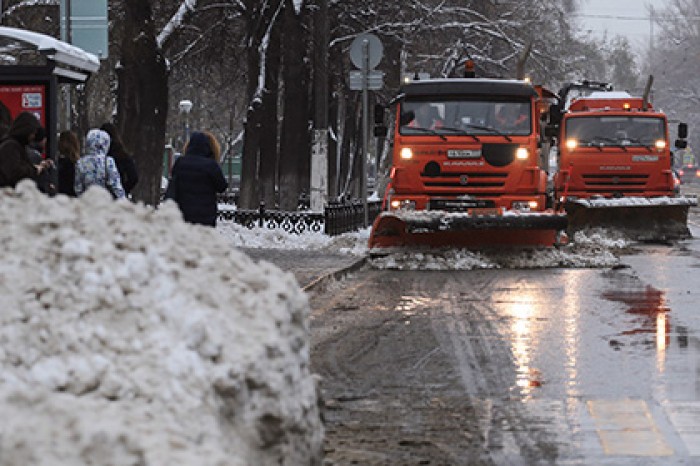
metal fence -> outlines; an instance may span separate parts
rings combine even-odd
[[[251,229],[255,227],[273,229],[280,229],[290,233],[299,234],[307,232],[322,232],[330,236],[338,235],[346,232],[355,231],[365,227],[364,222],[364,205],[361,201],[335,202],[327,204],[322,213],[303,210],[290,212],[275,210],[267,210],[263,202],[256,210],[236,209],[234,208],[230,197],[220,197],[220,204],[232,205],[232,209],[219,209],[218,218],[223,221],[232,221]],[[368,203],[368,218],[370,225],[381,211],[381,201],[373,201]]]

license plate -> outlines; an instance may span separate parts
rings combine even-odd
[[[447,151],[448,158],[481,158],[481,150],[458,150],[452,149]]]
[[[471,215],[494,216],[502,216],[502,209],[498,208],[475,208],[473,209],[469,209],[468,213]]]

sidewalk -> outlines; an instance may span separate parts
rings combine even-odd
[[[336,278],[348,271],[359,268],[365,261],[366,257],[320,251],[271,249],[254,249],[242,248],[241,250],[255,260],[264,260],[274,264],[284,271],[293,272],[299,284],[305,291],[309,291],[326,280],[332,278]]]

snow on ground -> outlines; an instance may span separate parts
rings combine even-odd
[[[697,196],[668,197],[662,196],[653,198],[637,197],[626,197],[610,199],[604,198],[579,199],[570,201],[588,207],[618,207],[661,206],[675,205],[682,206],[688,205],[693,206],[698,205]]]
[[[368,228],[355,232],[346,233],[338,236],[328,236],[321,232],[306,232],[302,234],[289,233],[281,229],[272,229],[255,227],[250,229],[233,222],[224,222],[218,221],[217,228],[231,245],[242,248],[254,248],[330,251],[359,256],[365,255],[369,251],[367,247],[370,229]]]
[[[598,229],[582,232],[578,232],[570,245],[557,248],[517,250],[471,251],[455,249],[437,251],[433,250],[393,252],[385,256],[370,260],[371,266],[381,269],[416,270],[468,270],[486,268],[554,268],[559,267],[582,268],[605,268],[620,265],[618,253],[630,247],[632,241],[614,232]],[[319,233],[292,234],[279,229],[271,230],[257,227],[250,229],[231,222],[220,222],[217,228],[232,245],[244,248],[262,248],[295,249],[313,251],[330,251],[362,256],[369,254],[367,245],[369,234],[369,229],[332,237]]]
[[[577,237],[579,242],[557,248],[532,248],[517,250],[486,250],[482,251],[452,250],[397,253],[371,260],[371,266],[380,269],[413,270],[466,270],[499,268],[518,269],[543,268],[605,268],[614,267],[620,264],[620,259],[615,253],[615,242],[604,236],[598,237],[588,237],[580,233]]]
[[[308,301],[292,276],[265,262],[256,263],[230,245],[213,229],[184,224],[175,205],[169,202],[156,211],[124,201],[114,202],[106,191],[94,187],[78,200],[60,196],[49,200],[27,180],[15,190],[0,190],[0,241],[3,247],[0,275],[0,464],[15,465],[285,465],[312,464],[320,461],[323,433],[318,406],[316,382],[309,369]]]

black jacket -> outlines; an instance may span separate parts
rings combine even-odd
[[[203,133],[195,132],[191,136],[185,155],[179,158],[173,166],[170,183],[173,183],[165,197],[176,201],[186,222],[215,226],[217,214],[217,194],[225,191],[228,184],[219,165],[214,159],[207,137]]]
[[[75,165],[67,156],[59,155],[57,168],[58,172],[58,193],[64,194],[72,197],[76,197],[74,186],[75,180]]]
[[[39,121],[30,113],[23,112],[19,114],[12,124],[5,139],[0,144],[0,187],[15,187],[18,182],[25,178],[30,178],[36,180],[38,173],[37,169],[30,161],[26,148],[29,143],[29,136],[37,131],[40,126]]]
[[[128,195],[132,190],[138,181],[138,174],[135,162],[131,156],[125,155],[119,156],[115,154],[108,153],[115,161],[125,193]]]

